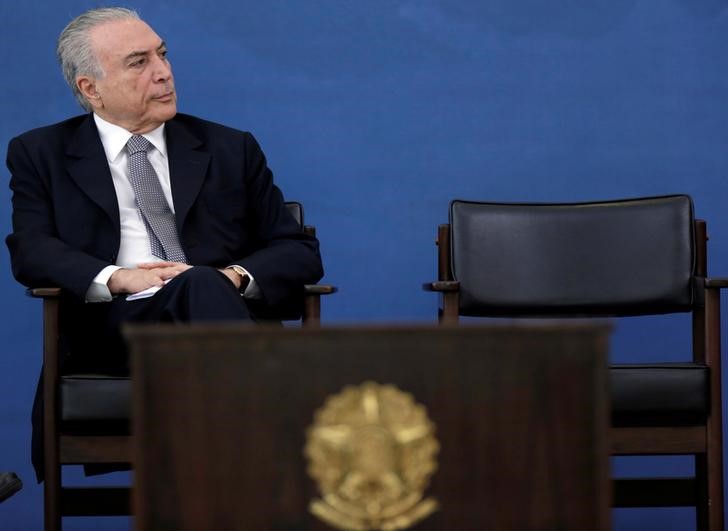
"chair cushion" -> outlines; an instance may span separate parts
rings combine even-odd
[[[703,365],[691,363],[657,363],[653,364],[622,364],[609,366],[612,406],[612,422],[613,426],[696,424],[704,420],[709,410],[709,369]],[[62,377],[61,386],[62,420],[66,430],[75,431],[108,433],[128,432],[131,406],[131,383],[128,378],[102,375],[70,375]]]
[[[709,369],[703,365],[691,363],[662,363],[658,364],[611,365],[609,370],[612,402],[612,422],[613,426],[648,425],[687,425],[698,424],[704,421],[709,409]]]
[[[128,433],[131,405],[131,382],[129,378],[96,374],[84,374],[82,375],[66,375],[61,378],[60,392],[61,396],[61,418],[64,430],[73,432],[80,431],[86,433]]]

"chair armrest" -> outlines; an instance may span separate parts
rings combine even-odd
[[[423,288],[425,291],[442,292],[455,292],[459,291],[459,281],[436,281],[434,282],[430,282],[423,284]]]
[[[705,288],[728,288],[728,278],[705,278]]]
[[[30,288],[26,290],[26,294],[31,297],[40,298],[55,298],[60,297],[61,292],[61,288],[53,287],[48,287],[46,288]]]
[[[332,294],[338,291],[337,287],[329,285],[322,285],[316,284],[314,285],[304,285],[304,295],[327,295]]]
[[[328,295],[336,292],[338,288],[330,285],[323,285],[316,284],[312,285],[304,285],[304,298],[303,321],[303,326],[310,327],[320,327],[320,307],[321,295]]]

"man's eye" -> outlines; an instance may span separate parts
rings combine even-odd
[[[137,67],[142,65],[145,63],[146,59],[142,58],[138,60],[131,63],[130,66],[133,67]]]
[[[167,50],[163,50],[159,52],[159,56],[164,59],[166,59],[168,54],[168,52]]]

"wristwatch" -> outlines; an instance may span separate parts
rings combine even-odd
[[[250,282],[250,278],[249,274],[245,270],[245,269],[240,266],[236,264],[232,264],[234,265],[228,266],[229,269],[233,269],[241,278],[241,282],[239,288],[240,295],[244,294],[244,293]]]

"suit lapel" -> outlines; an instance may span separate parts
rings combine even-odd
[[[106,213],[118,234],[119,230],[119,209],[112,178],[103,147],[92,114],[88,114],[86,118],[81,124],[73,138],[70,139],[67,149],[67,168],[70,176],[80,189]]]
[[[206,175],[210,159],[210,155],[202,149],[203,143],[183,125],[173,119],[166,123],[165,130],[172,192],[178,230],[182,228],[187,215],[199,193]]]

